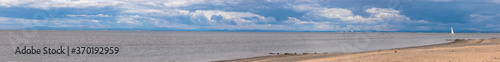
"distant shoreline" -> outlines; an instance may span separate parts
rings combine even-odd
[[[341,52],[331,53],[309,54],[305,54],[299,53],[296,55],[275,55],[258,57],[239,59],[229,60],[215,61],[218,62],[246,62],[250,61],[257,62],[289,62],[293,61],[308,62],[323,62],[328,61],[341,62],[348,61],[346,62],[355,61],[360,61],[362,62],[370,60],[380,60],[374,62],[379,62],[381,61],[383,62],[390,61],[388,62],[397,61],[397,62],[404,61],[402,62],[415,60],[416,59],[400,59],[401,57],[405,58],[424,57],[416,60],[427,59],[426,61],[440,60],[438,59],[432,59],[426,58],[425,54],[430,55],[428,54],[441,55],[433,52],[439,53],[450,53],[446,51],[451,48],[450,52],[454,52],[456,50],[466,50],[464,52],[475,51],[465,47],[498,47],[497,49],[493,48],[487,49],[481,49],[490,51],[490,50],[500,51],[498,48],[500,48],[500,38],[494,38],[490,39],[456,39],[455,41],[446,43],[429,45],[402,48],[398,48],[382,50],[369,51],[359,52]],[[500,60],[500,57],[494,57],[495,55],[498,56],[500,55],[500,53],[484,53],[487,54],[492,54],[493,56],[491,56],[493,59],[485,61],[496,61]],[[466,59],[473,59],[475,58],[463,57],[460,56],[459,58]],[[479,60],[468,60],[473,62],[482,61],[478,59]],[[452,61],[456,61],[459,59],[453,58],[457,60],[453,60],[443,59],[444,60]],[[459,55],[463,53],[451,53],[456,55],[457,54]],[[423,53],[423,56],[417,56],[422,54],[417,53]],[[380,57],[388,57],[386,58],[378,58]],[[444,52],[441,50],[447,50]],[[461,52],[463,51],[457,51],[455,52]],[[473,53],[479,53],[478,51]],[[446,57],[445,54],[442,55]],[[432,56],[428,56],[431,58]],[[365,57],[370,56],[367,58]],[[427,51],[430,50],[430,54],[429,51]],[[464,60],[459,60],[462,61]]]

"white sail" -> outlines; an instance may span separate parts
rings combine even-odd
[[[450,35],[455,35],[452,27],[451,26],[451,31]]]

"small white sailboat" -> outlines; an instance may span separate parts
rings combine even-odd
[[[452,27],[451,26],[451,31],[450,35],[455,35]]]

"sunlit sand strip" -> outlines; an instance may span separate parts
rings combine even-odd
[[[436,46],[432,46],[435,48],[423,48],[401,49],[397,49],[385,50],[378,52],[370,52],[355,54],[346,55],[329,57],[312,59],[297,61],[300,62],[495,62],[499,61],[500,57],[500,39],[496,39],[478,40],[471,40],[455,41],[457,42],[451,45]]]

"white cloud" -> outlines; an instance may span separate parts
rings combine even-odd
[[[15,28],[15,29],[31,27],[38,26],[48,26],[61,25],[69,23],[73,23],[80,24],[81,22],[81,20],[79,20],[71,19],[71,21],[69,21],[70,19],[59,19],[43,20],[30,19],[18,18],[14,18],[0,17],[0,23],[2,23],[9,24],[13,26],[17,26],[17,28]]]
[[[313,10],[323,9],[315,6],[319,6],[316,4],[303,4],[301,5],[289,5],[292,6],[292,9],[298,12],[301,12]]]
[[[80,15],[73,15],[70,14],[66,16],[73,17],[112,17],[109,15],[98,14],[96,15],[88,15],[84,14]]]
[[[372,9],[367,9],[366,12],[373,13],[385,13],[394,14],[398,14],[399,12],[399,11],[392,9],[376,8],[370,8]]]
[[[140,22],[144,20],[137,20],[140,19],[144,19],[142,18],[150,19],[151,19],[151,18],[139,16],[140,15],[132,15],[130,16],[118,16],[119,19],[115,22],[118,23],[124,23],[129,24],[142,25],[142,22]]]
[[[4,21],[6,21],[10,19],[5,17],[0,17],[0,23],[2,23]]]
[[[233,21],[239,25],[244,24],[252,24],[260,22],[265,22],[274,21],[274,18],[265,17],[260,15],[255,14],[248,12],[229,12],[223,11],[205,10],[196,10],[198,11],[191,12],[190,15],[191,17],[196,18],[201,18],[197,16],[202,16],[202,18],[206,18],[207,19],[209,24],[218,24],[223,22],[211,19],[213,15],[214,16],[223,16],[221,17],[225,20]],[[248,19],[245,19],[246,18]],[[255,18],[257,19],[254,19]]]
[[[260,20],[260,18],[264,18],[266,17],[262,16],[248,12],[228,12],[222,11],[206,10],[198,10],[190,14],[195,15],[201,14],[203,15],[210,20],[212,19],[210,19],[212,15],[220,15],[224,17],[224,19],[229,19],[227,20],[234,19],[241,19],[243,17],[258,17]],[[246,22],[245,20],[241,20],[242,22]]]
[[[399,14],[399,11],[393,9],[379,8],[372,8],[365,10],[367,12],[371,14],[369,17],[363,17],[359,15],[354,15],[350,10],[337,8],[332,8],[328,9],[320,10],[322,12],[312,12],[320,15],[318,16],[322,16],[328,18],[337,18],[341,20],[339,21],[344,21],[348,22],[357,23],[361,22],[362,23],[373,24],[377,24],[391,22],[399,22],[397,23],[406,22],[416,22],[414,21],[413,21],[408,17]],[[419,21],[422,22],[426,22],[423,20]]]
[[[477,13],[473,13],[475,14],[470,14],[469,17],[471,18],[470,22],[480,22],[489,21],[493,21],[500,20],[500,14],[492,15],[484,15]]]
[[[25,4],[30,2],[30,0],[0,0],[0,5],[1,7],[5,7],[18,6],[22,4]]]
[[[352,16],[354,15],[350,10],[338,8],[327,8],[329,9],[324,9],[315,11],[312,13],[319,13],[319,15],[327,18],[342,18]]]
[[[430,23],[428,21],[422,20],[419,20],[415,22],[419,23]]]
[[[399,11],[393,9],[381,8],[370,8],[372,9],[368,9],[365,11],[373,14],[369,17],[371,18],[375,18],[374,19],[378,20],[378,22],[410,22],[413,20],[410,20],[410,18],[403,15],[401,15],[400,16]]]
[[[298,21],[293,19],[297,19],[295,18],[289,18],[289,20],[284,22],[286,23],[290,23],[292,22],[298,24],[304,23],[308,23],[312,24],[316,27],[329,26],[331,26],[327,28],[346,29],[370,29],[388,31],[392,31],[396,29],[387,29],[390,28],[396,28],[397,30],[397,27],[391,27],[394,26],[405,26],[402,24],[423,23],[430,23],[430,22],[423,20],[418,20],[416,21],[412,20],[408,17],[399,14],[399,11],[393,9],[387,8],[369,8],[364,11],[370,14],[368,17],[364,17],[360,15],[356,15],[350,10],[342,8],[324,8],[314,4],[307,4],[305,5],[292,5],[293,9],[298,12],[307,12],[307,15],[303,16],[303,18],[307,19],[311,19],[315,20],[315,18],[319,19],[320,20],[324,20],[324,18],[327,18],[327,20],[333,20],[331,21],[325,21],[332,24],[325,24],[325,22],[318,23],[317,21]],[[334,24],[352,24],[356,27],[348,27],[344,25],[346,27],[333,27],[337,25]],[[320,29],[328,29],[326,28],[317,28]],[[313,28],[311,27],[306,27],[309,28]]]
[[[125,13],[136,13],[145,15],[160,16],[175,16],[184,15],[188,15],[190,12],[186,10],[172,9],[168,10],[164,10],[150,9],[132,9],[123,11],[121,12]]]
[[[14,24],[22,24],[24,28],[25,27],[40,26],[46,25],[40,22],[48,22],[46,21],[37,20],[33,19],[29,19],[17,18],[12,18],[14,21],[13,25]]]
[[[150,2],[152,1],[148,2],[144,2],[139,4],[146,5],[147,5],[155,7],[161,7],[163,5],[160,5],[160,4],[156,2]]]
[[[16,29],[32,27],[39,26],[56,27],[71,27],[82,26],[88,23],[83,22],[85,21],[90,21],[87,19],[58,19],[42,20],[30,19],[18,18],[14,18],[0,17],[1,18],[5,18],[8,20],[3,21],[3,23],[10,24],[10,26],[13,26],[9,29]],[[93,26],[91,25],[85,25],[88,26]],[[16,28],[11,28],[14,27]]]
[[[170,0],[172,1],[168,1],[162,4],[165,6],[168,7],[180,7],[189,6],[189,5],[202,3],[205,1],[203,0]]]
[[[295,24],[317,24],[317,22],[309,21],[302,21],[296,18],[292,17],[288,17],[288,20],[286,21],[284,21],[284,23]]]
[[[37,0],[36,0],[28,2],[26,7],[31,7],[35,8],[48,9],[52,7],[61,8],[59,7],[76,8],[80,8],[97,7],[102,7],[113,6],[121,4],[125,4],[126,2],[110,0],[53,0],[49,1]]]
[[[164,20],[154,21],[145,21],[147,20],[142,21],[142,23],[146,23],[150,22],[155,24],[155,25],[159,27],[176,28],[190,29],[205,28],[229,30],[249,29],[250,30],[260,29],[267,30],[284,30],[292,27],[286,27],[282,25],[278,25],[268,24],[266,23],[269,22],[275,21],[275,19],[271,17],[266,17],[256,14],[248,12],[232,12],[213,10],[197,10],[192,12],[185,10],[174,9],[170,10],[153,10],[147,9],[145,10],[136,10],[122,11],[125,13],[134,13],[150,15],[153,14],[152,16],[161,15],[172,15],[166,17],[175,17],[179,16],[183,17],[186,16],[192,19],[187,20],[181,20],[184,21],[190,21],[195,24],[193,25],[189,25],[176,22],[168,21]],[[145,18],[141,16],[129,17],[122,16],[121,19],[116,23],[124,23],[135,24],[140,21],[133,19],[136,18]],[[219,19],[212,19],[215,17],[222,17]],[[197,25],[204,25],[202,26],[195,26]],[[234,22],[236,24],[231,24]],[[259,24],[259,23],[263,23],[264,24]]]
[[[0,3],[0,7],[12,7],[8,4],[4,3]]]
[[[399,11],[393,9],[379,8],[374,8],[366,9],[366,13],[370,13],[370,17],[361,17],[363,16],[353,14],[351,10],[340,8],[328,8],[314,7],[314,5],[304,5],[300,6],[293,6],[296,11],[308,12],[308,16],[315,16],[327,18],[334,20],[336,19],[338,21],[328,21],[324,22],[310,21],[302,21],[298,19],[293,17],[289,17],[287,21],[283,21],[283,23],[291,24],[293,25],[278,25],[268,24],[268,23],[276,20],[272,17],[266,17],[256,14],[248,12],[233,12],[214,10],[199,10],[191,11],[176,9],[129,9],[121,12],[124,13],[132,13],[141,14],[143,16],[161,16],[174,17],[179,16],[183,17],[185,16],[189,17],[191,22],[197,25],[202,25],[207,26],[204,28],[230,29],[256,29],[261,28],[274,27],[274,29],[278,29],[278,27],[289,29],[302,30],[306,31],[309,30],[330,31],[333,30],[346,30],[357,29],[359,30],[371,28],[376,28],[376,30],[383,30],[387,31],[396,29],[387,29],[390,28],[395,28],[390,26],[397,26],[395,25],[387,24],[391,22],[402,23],[430,23],[424,20],[413,21],[408,17],[399,14]],[[158,21],[147,21],[134,19],[134,17],[130,17],[126,18],[122,16],[117,23],[139,24],[146,23],[154,23],[161,27],[167,27],[171,28],[175,27],[182,28],[188,28],[192,29],[199,28],[203,28],[203,26],[199,26],[181,27],[182,26],[189,26],[178,22],[170,22],[163,20],[162,22]],[[345,26],[346,25],[335,25],[338,24],[344,24],[361,23],[369,25],[357,25],[357,24]],[[221,17],[222,20],[218,19],[211,19],[215,17]],[[229,24],[234,22],[236,25]],[[257,23],[265,23],[263,24],[255,24]],[[219,28],[213,26],[217,26],[221,28]],[[372,27],[366,27],[370,25]],[[182,21],[187,21],[186,19]],[[213,27],[207,27],[211,26]]]
[[[14,6],[21,7],[26,7],[43,9],[48,10],[52,8],[93,8],[97,7],[98,8],[109,7],[113,6],[118,8],[131,9],[141,9],[148,8],[140,5],[154,6],[152,7],[163,8],[173,8],[190,6],[198,4],[222,5],[224,5],[228,4],[233,5],[238,4],[243,1],[237,0],[187,0],[161,0],[157,1],[141,0],[0,0],[0,7],[10,7]]]
[[[97,23],[98,23],[102,20],[96,20],[92,19],[91,21]]]
[[[320,17],[322,17],[332,19],[341,19],[336,21],[343,21],[349,23],[355,23],[362,22],[366,22],[367,19],[372,19],[370,18],[363,18],[363,17],[358,15],[354,15],[351,10],[340,8],[327,8],[317,7],[317,5],[313,4],[309,4],[305,5],[294,5],[293,8],[296,11],[300,12],[304,12],[305,11],[309,13],[305,16]]]
[[[131,9],[127,10],[121,12],[123,13],[140,14],[143,16],[165,17],[186,17],[190,18],[189,20],[171,21],[172,19],[168,21],[165,20],[150,22],[155,24],[160,27],[166,27],[171,28],[175,27],[182,28],[192,28],[190,29],[199,28],[201,27],[193,27],[195,26],[187,27],[179,27],[182,26],[188,26],[184,24],[183,25],[181,21],[189,21],[195,25],[214,26],[218,26],[221,28],[213,27],[206,27],[206,28],[227,29],[242,29],[246,28],[250,29],[250,25],[251,26],[255,27],[251,29],[263,28],[267,28],[263,26],[279,26],[277,25],[264,25],[269,22],[273,22],[276,20],[272,17],[266,17],[256,14],[248,12],[233,12],[214,10],[196,10],[191,12],[186,10],[174,9],[165,9],[161,10],[155,9]],[[135,23],[139,21],[132,19],[135,17],[130,17],[126,18],[122,15],[117,23],[122,23],[137,24]],[[143,23],[146,23],[150,21],[148,21],[143,21]]]

